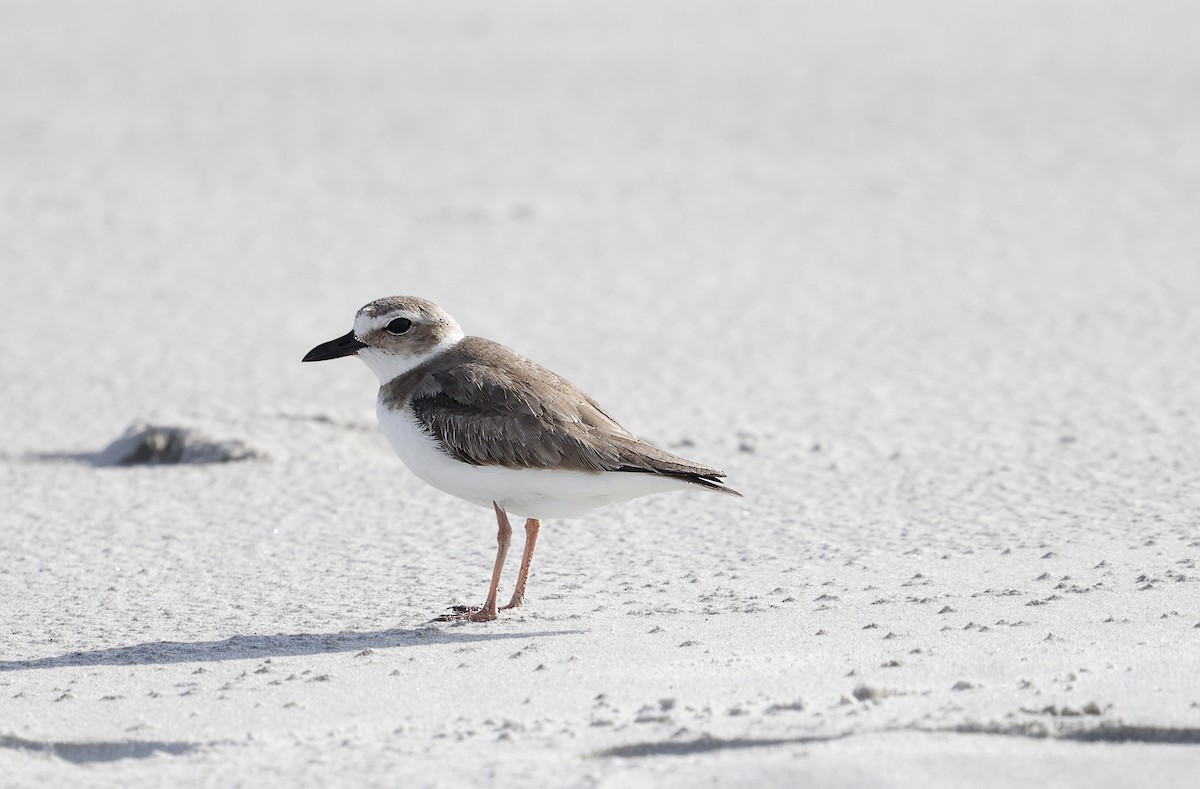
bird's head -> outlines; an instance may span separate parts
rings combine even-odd
[[[357,313],[353,329],[345,335],[317,346],[307,353],[302,361],[311,363],[355,354],[366,363],[384,384],[458,342],[465,335],[456,321],[436,304],[420,298],[399,296],[378,299],[362,307]]]

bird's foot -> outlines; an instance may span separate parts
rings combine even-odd
[[[523,596],[514,595],[508,604],[500,607],[499,610],[506,610],[518,608],[523,604]]]
[[[464,621],[484,622],[495,620],[497,616],[496,611],[482,606],[472,606],[459,605],[451,607],[451,612],[437,617],[433,621],[441,622]]]

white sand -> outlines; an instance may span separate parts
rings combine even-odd
[[[848,3],[608,3],[56,3],[0,3],[0,785],[52,785],[957,786],[1186,785],[1200,763],[1200,294],[1200,7],[1188,2]],[[491,514],[421,485],[393,457],[373,423],[374,377],[354,360],[300,366],[304,351],[345,331],[362,302],[399,292],[437,299],[470,331],[508,343],[581,384],[640,435],[727,470],[744,501],[702,494],[650,498],[544,528],[526,607],[491,624],[428,624],[447,605],[481,601],[494,547]],[[137,420],[204,431],[269,456],[241,463],[99,469],[88,460]]]

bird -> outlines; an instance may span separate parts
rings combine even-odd
[[[455,320],[436,303],[417,297],[397,296],[373,300],[357,312],[351,332],[310,349],[301,361],[315,362],[356,355],[374,372],[380,383],[375,409],[382,430],[397,455],[416,476],[436,489],[494,511],[497,522],[497,551],[487,595],[483,606],[456,606],[436,620],[485,622],[496,619],[498,610],[516,609],[523,604],[532,559],[542,520],[577,517],[602,506],[652,494],[682,490],[700,490],[740,497],[740,493],[724,484],[724,472],[675,455],[637,438],[583,391],[560,376],[499,343],[466,334]],[[497,607],[498,588],[512,533],[509,514],[525,518],[525,542],[515,590],[507,606]]]

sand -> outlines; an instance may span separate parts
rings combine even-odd
[[[196,3],[0,3],[0,785],[763,786],[1185,786],[1200,764],[1200,192],[1200,52],[1195,45],[1196,5],[1185,3],[613,3]],[[356,360],[300,365],[308,348],[346,332],[363,302],[398,293],[438,300],[469,332],[507,343],[583,386],[638,435],[726,471],[744,500],[700,493],[658,496],[544,526],[525,607],[489,624],[431,622],[452,604],[481,602],[495,546],[491,513],[425,487],[395,459],[374,423],[375,378]],[[105,450],[133,425],[164,428],[159,465],[117,465]],[[172,434],[196,451],[168,451]]]

